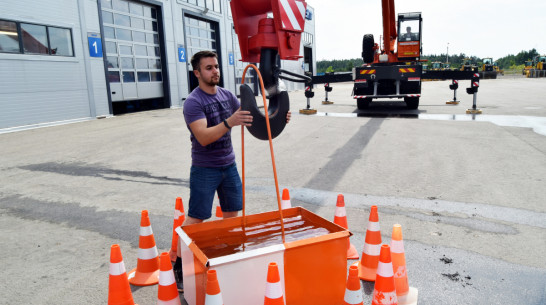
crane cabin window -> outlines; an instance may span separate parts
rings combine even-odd
[[[419,29],[420,31],[419,25],[419,21],[417,20],[405,20],[400,22],[399,35],[399,41],[418,41],[420,36]]]

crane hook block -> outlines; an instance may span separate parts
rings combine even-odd
[[[244,84],[240,86],[241,110],[250,111],[253,118],[252,126],[247,127],[248,131],[256,138],[262,140],[269,140],[267,128],[266,117],[258,107],[256,100],[251,88],[248,85]],[[289,97],[287,91],[281,91],[280,93],[270,97],[268,109],[270,127],[271,129],[271,135],[272,139],[279,135],[282,132],[286,125],[286,117],[289,110]]]

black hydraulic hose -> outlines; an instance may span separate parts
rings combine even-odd
[[[282,69],[280,69],[280,72],[283,73],[288,74],[288,75],[296,77],[304,80],[304,82],[311,82],[312,80],[311,78],[305,75],[303,75],[292,72]],[[282,79],[286,79],[290,80],[292,79],[284,78]],[[282,78],[281,76],[278,77]]]
[[[294,82],[306,83],[310,81],[311,80],[307,81],[309,80],[299,79],[291,78],[284,76],[280,75],[279,78],[282,79]]]

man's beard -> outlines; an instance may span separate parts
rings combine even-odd
[[[206,80],[206,84],[210,86],[215,86],[219,84],[219,80],[220,78],[211,77],[207,82]]]

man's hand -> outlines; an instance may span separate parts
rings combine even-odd
[[[226,120],[227,121],[229,126],[232,127],[240,125],[245,126],[251,126],[252,124],[253,118],[251,114],[250,116],[250,111],[244,111],[239,108],[235,113]]]
[[[289,123],[291,118],[291,113],[289,110],[287,113],[286,119],[286,123]]]
[[[226,134],[228,131],[227,127],[221,122],[215,126],[207,127],[207,122],[206,118],[202,118],[191,123],[189,127],[199,143],[203,146],[210,144],[216,141]],[[230,128],[238,125],[251,126],[253,119],[249,111],[242,111],[240,107],[233,115],[229,117],[226,121]]]

